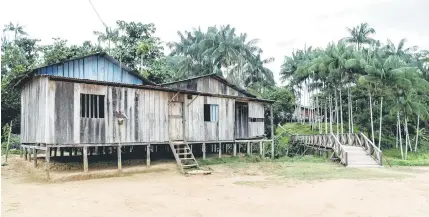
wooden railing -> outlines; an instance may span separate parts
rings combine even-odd
[[[364,147],[364,148],[369,155],[374,158],[375,161],[381,166],[383,165],[382,160],[382,152],[379,148],[374,145],[372,141],[367,138],[363,133],[360,133],[359,135],[361,139],[360,140],[360,146]]]
[[[347,152],[344,148],[344,147],[338,139],[334,134],[330,134],[330,138],[333,139],[333,148],[332,148],[337,156],[340,158],[341,163],[345,165],[346,167],[348,164],[348,156]]]
[[[341,163],[347,166],[348,162],[347,157],[347,152],[342,144],[335,134],[316,134],[314,135],[292,135],[291,138],[291,142],[294,143],[299,142],[303,144],[312,146],[313,147],[328,149],[332,149],[335,153],[336,156],[340,159]]]

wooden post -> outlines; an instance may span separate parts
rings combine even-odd
[[[23,156],[23,149],[24,148],[20,147],[20,158],[24,157]]]
[[[147,158],[146,162],[148,169],[150,166],[150,144],[148,144],[146,148],[147,150],[147,154],[146,152],[147,156],[146,155]]]
[[[202,145],[203,159],[204,161],[206,158],[206,145],[204,142]]]
[[[259,144],[259,149],[261,157],[263,157],[263,150],[262,141],[260,141]]]
[[[118,166],[118,171],[121,172],[122,172],[122,162],[121,155],[122,155],[121,151],[122,153],[121,149],[121,145],[119,144],[117,148],[117,152]]]
[[[222,152],[222,147],[220,141],[219,143],[219,158],[221,158]]]
[[[60,146],[60,156],[63,157],[64,157],[64,148],[61,148]]]
[[[32,158],[31,154],[32,156],[32,149],[30,148],[28,148],[28,154],[29,158],[28,158],[31,163]]]
[[[83,161],[84,169],[84,173],[87,173],[88,171],[88,162],[87,151],[88,153],[87,148],[87,146],[84,146],[83,149]]]
[[[72,155],[72,148],[69,148],[68,152],[69,150],[69,157],[73,156]]]
[[[272,142],[271,147],[271,158],[274,159],[274,130],[273,115],[273,105],[271,105],[270,108],[270,114],[271,130],[271,138]]]
[[[74,148],[74,156],[77,156],[77,148]]]
[[[34,167],[37,167],[37,149],[35,148],[33,148],[33,157]]]
[[[247,142],[247,154],[250,155],[251,155],[251,146],[250,142]]]
[[[24,159],[27,160],[28,158],[27,154],[28,154],[27,148],[24,147],[23,149],[24,151]]]
[[[54,149],[54,157],[57,157],[58,148],[56,147],[52,149]]]
[[[237,145],[234,141],[233,148],[233,156],[236,156],[237,154]]]
[[[50,162],[51,148],[49,147],[47,147],[45,157],[45,169],[47,177],[47,180],[51,179],[50,178],[50,170],[49,172],[50,167],[49,162]]]

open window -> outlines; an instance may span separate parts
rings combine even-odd
[[[104,110],[104,104],[105,96],[103,95],[83,94],[81,94],[80,97],[81,113],[81,117],[84,118],[103,118],[105,117]]]
[[[204,121],[207,122],[217,122],[219,117],[219,112],[218,105],[216,104],[204,104]]]

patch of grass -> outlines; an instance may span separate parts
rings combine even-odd
[[[383,150],[384,160],[384,165],[388,165],[388,163],[393,166],[429,166],[429,152],[424,151],[414,152],[408,152],[408,159],[406,160],[401,159],[401,155],[399,150],[395,149],[385,149],[387,150]]]

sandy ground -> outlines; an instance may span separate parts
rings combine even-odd
[[[99,216],[202,216],[294,216],[372,216],[376,217],[393,216],[398,217],[429,216],[429,168],[422,168],[412,173],[403,174],[402,178],[341,179],[317,180],[298,180],[270,175],[237,173],[226,166],[213,166],[214,173],[210,175],[184,176],[177,172],[174,164],[162,164],[151,168],[162,168],[162,171],[129,175],[120,177],[53,183],[32,182],[23,178],[31,173],[13,171],[13,165],[2,168],[2,193],[1,214],[5,217],[22,217]],[[11,165],[17,160],[11,159]],[[405,169],[394,173],[402,173]],[[23,164],[31,165],[30,161]]]

